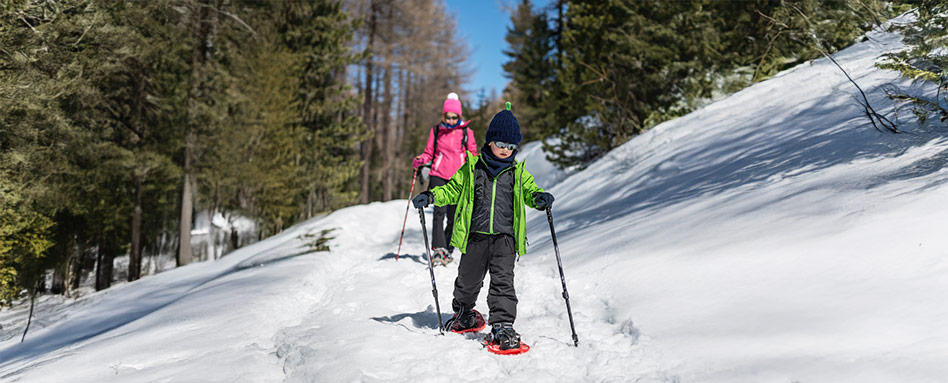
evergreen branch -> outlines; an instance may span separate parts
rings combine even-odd
[[[605,70],[606,69],[602,68],[598,71],[590,65],[582,61],[579,61],[580,64],[586,67],[600,78],[587,81],[581,84],[585,86],[596,82],[602,82],[606,80]]]
[[[21,20],[35,33],[39,36],[42,37],[42,33],[35,29],[33,25],[31,24],[23,17],[22,12],[20,12],[18,16],[19,16],[20,20]]]
[[[937,99],[934,103],[933,101],[910,95],[903,93],[901,94],[888,94],[889,97],[895,100],[906,101],[910,102],[914,104],[930,108],[934,112],[939,113],[942,117],[942,122],[946,118],[948,118],[948,111],[937,103]]]
[[[767,49],[762,55],[758,64],[755,68],[754,72],[751,78],[751,82],[752,81],[757,78],[759,72],[765,60],[774,46],[775,41],[787,30],[786,25],[763,13],[756,9],[755,8],[755,12],[766,19],[769,19],[775,25],[785,27],[778,32],[773,36],[768,43]]]
[[[257,39],[257,34],[253,28],[237,16],[231,13],[221,10],[217,11],[235,20],[236,21],[251,33],[252,38],[255,40]]]
[[[883,24],[883,22],[877,13],[868,6],[864,1],[860,0],[855,0],[858,4],[862,6],[872,18],[875,22],[876,25],[881,27]],[[847,1],[847,5],[853,11],[858,13],[858,10],[850,6]]]
[[[256,40],[257,34],[255,30],[249,25],[237,16],[218,7],[208,4],[198,4],[198,6],[203,7],[210,8],[217,12],[229,17],[236,21],[251,33],[252,37]]]
[[[78,45],[83,39],[87,33],[95,24],[99,17],[99,13],[95,13],[93,21],[87,26],[76,42],[72,44],[73,48],[76,48]]]

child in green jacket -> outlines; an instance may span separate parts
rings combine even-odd
[[[515,154],[522,137],[517,119],[509,110],[503,110],[494,116],[486,133],[486,144],[478,157],[467,151],[467,160],[447,184],[419,194],[412,201],[416,208],[423,208],[432,203],[438,206],[457,204],[451,245],[459,249],[462,255],[455,284],[452,306],[455,313],[445,326],[453,332],[477,331],[484,325],[483,317],[473,309],[487,272],[491,275],[488,293],[489,319],[492,329],[491,338],[504,350],[520,348],[520,336],[513,328],[518,300],[514,288],[514,264],[518,254],[526,254],[525,206],[542,210],[551,206],[555,198],[536,185],[532,175],[524,169],[524,163],[515,161]]]

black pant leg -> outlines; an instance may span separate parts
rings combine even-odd
[[[489,247],[490,243],[490,237],[477,235],[472,235],[467,245],[467,252],[460,257],[458,271],[458,275],[455,282],[454,295],[452,306],[455,312],[459,312],[462,306],[473,308],[483,284],[484,279],[488,270],[488,266],[490,259]]]
[[[446,206],[435,206],[433,211],[432,234],[432,248],[447,248],[448,242],[445,237],[444,220],[449,207],[454,207],[457,205],[450,205]],[[430,178],[429,189],[440,186],[445,185],[448,181],[438,176],[431,176]],[[449,218],[449,228],[453,229],[453,214],[451,214]]]
[[[492,245],[489,251],[490,255],[489,265],[490,277],[490,283],[487,300],[490,312],[489,323],[508,322],[514,322],[517,312],[517,305],[518,301],[514,285],[514,271],[516,256],[513,238],[507,235],[498,235],[493,237]]]

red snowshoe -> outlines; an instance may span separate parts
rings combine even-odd
[[[488,350],[493,353],[503,355],[513,355],[527,352],[530,350],[530,346],[520,341],[520,336],[512,327],[512,323],[496,323],[492,325],[492,331],[484,338],[484,343]]]
[[[445,324],[445,328],[452,332],[459,333],[477,332],[483,330],[486,326],[486,322],[483,317],[482,314],[475,310],[471,310],[471,311],[456,313]]]

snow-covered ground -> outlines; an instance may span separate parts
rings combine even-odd
[[[439,334],[418,213],[411,209],[400,260],[395,254],[407,200],[350,207],[300,224],[213,262],[189,265],[71,301],[48,297],[40,302],[35,326],[23,343],[18,343],[25,307],[1,312],[0,382],[220,382],[485,381],[830,382],[936,382],[948,378],[948,189],[948,128],[904,126],[905,134],[894,135],[873,130],[854,97],[855,89],[830,61],[817,59],[638,136],[583,171],[569,175],[553,171],[535,145],[523,148],[528,167],[556,197],[553,212],[580,344],[573,347],[546,215],[529,212],[528,251],[517,264],[518,318],[515,326],[533,350],[515,357],[487,353],[473,336]],[[892,110],[880,87],[892,82],[910,86],[895,74],[872,67],[880,54],[901,48],[899,36],[874,31],[869,39],[834,56],[866,91],[877,110]],[[435,270],[441,307],[448,311],[457,264]],[[309,252],[308,244],[331,228],[330,252]],[[484,290],[477,306],[486,311]]]

